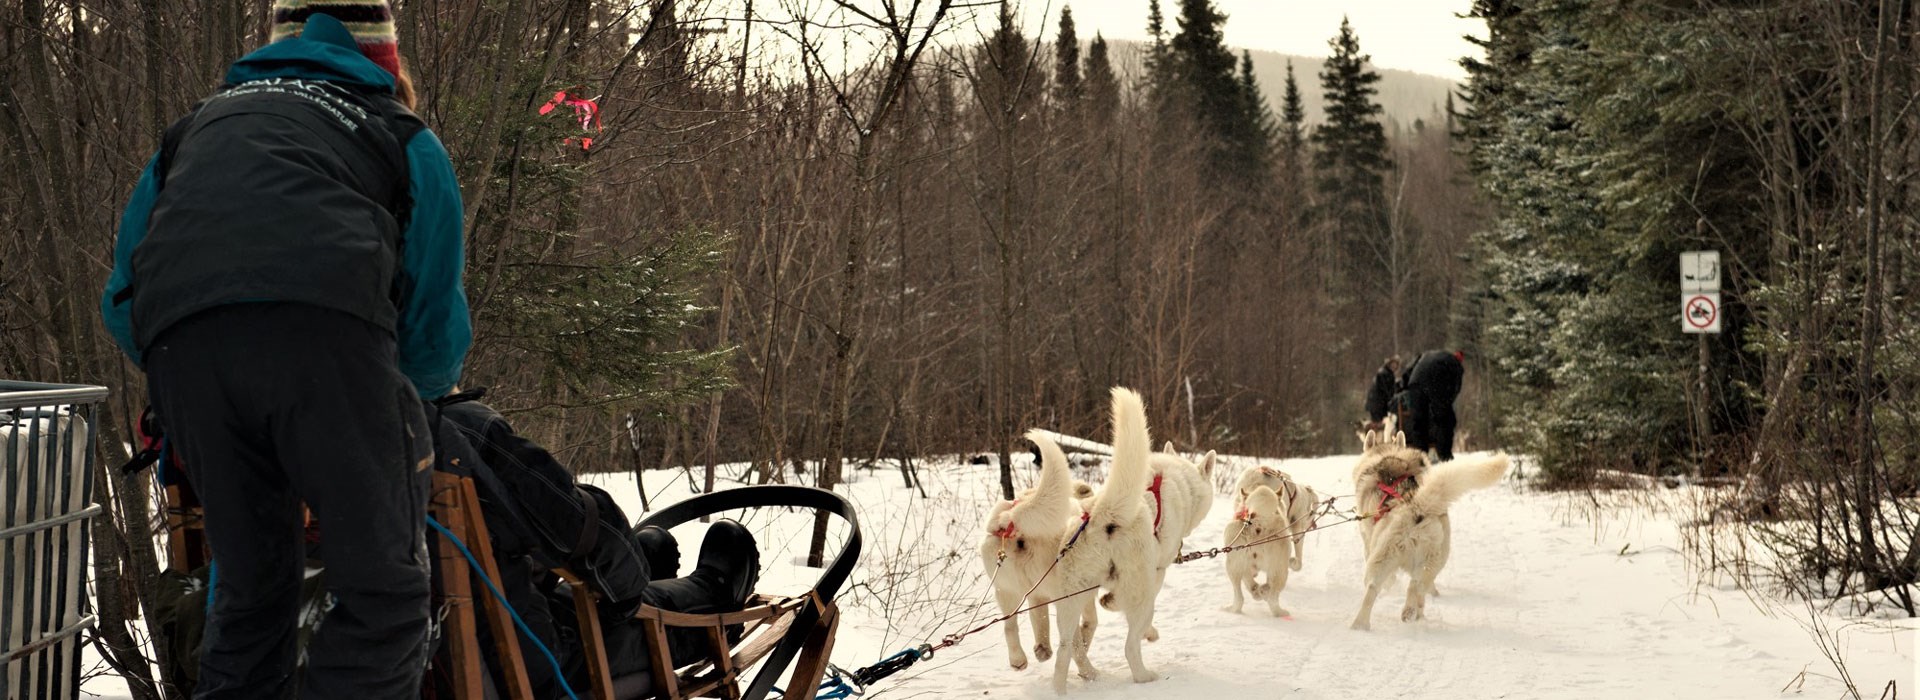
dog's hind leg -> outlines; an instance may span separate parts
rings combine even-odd
[[[1086,659],[1086,650],[1091,640],[1083,636],[1082,619],[1086,611],[1086,601],[1069,601],[1054,605],[1059,637],[1053,660],[1055,664],[1053,684],[1055,692],[1065,694],[1067,687],[1067,677],[1071,664],[1078,660],[1081,668],[1080,676],[1090,680],[1097,677],[1097,672]]]
[[[1144,665],[1141,646],[1147,630],[1151,628],[1154,614],[1154,601],[1149,598],[1126,613],[1128,624],[1128,633],[1125,645],[1125,654],[1135,682],[1144,683],[1158,680],[1159,676]]]
[[[1406,599],[1401,616],[1402,622],[1410,622],[1424,618],[1424,587],[1418,574],[1410,576]]]
[[[1366,567],[1364,579],[1367,585],[1361,607],[1350,628],[1357,630],[1370,630],[1372,610],[1378,596],[1385,584],[1390,582],[1393,570],[1383,553],[1369,558]]]
[[[1019,610],[1021,600],[1019,591],[1010,591],[996,588],[995,595],[997,604],[1006,618],[1002,624],[1008,652],[1009,665],[1016,670],[1025,669],[1029,663],[1024,652],[1019,630],[1019,620],[1015,612]],[[1044,640],[1046,631],[1036,625],[1035,632],[1036,638]],[[1047,658],[1042,656],[1043,661]]]
[[[1098,607],[1093,596],[1089,595],[1084,598],[1084,610],[1079,629],[1081,630],[1080,643],[1074,648],[1075,662],[1081,670],[1081,676],[1090,680],[1098,676],[1098,671],[1092,664],[1088,656],[1091,640],[1098,625]]]
[[[1058,606],[1055,617],[1058,625],[1058,641],[1054,659],[1055,666],[1052,683],[1056,693],[1064,694],[1067,689],[1067,677],[1072,660],[1077,655],[1077,647],[1082,644],[1080,629],[1081,606],[1076,602]]]
[[[1445,560],[1428,559],[1415,568],[1410,578],[1407,601],[1402,614],[1403,621],[1424,620],[1425,597],[1434,593],[1433,582]]]
[[[1050,660],[1053,652],[1050,636],[1048,606],[1036,604],[1029,612],[1029,619],[1036,642],[1033,648],[1034,655],[1037,660],[1043,662]],[[1015,643],[1019,642],[1016,637]]]
[[[1151,590],[1152,592],[1153,600],[1157,600],[1158,592],[1163,588],[1165,579],[1167,572],[1167,567],[1164,566],[1156,570]],[[1156,626],[1149,624],[1144,633],[1144,639],[1149,642],[1156,642],[1161,637]]]
[[[1242,578],[1241,572],[1230,568],[1228,575],[1234,598],[1233,603],[1223,608],[1224,611],[1238,614],[1242,613],[1244,601],[1244,589],[1253,587],[1252,582]]]
[[[1430,577],[1426,585],[1426,594],[1431,597],[1441,597],[1434,580],[1438,572],[1443,568],[1450,557],[1451,543],[1451,525],[1449,516],[1440,516],[1440,521],[1442,525],[1442,531],[1441,544],[1437,559],[1438,563],[1434,567],[1434,576]]]
[[[1371,630],[1370,620],[1374,603],[1380,591],[1380,586],[1370,580],[1360,610],[1351,625],[1351,629],[1358,630]]]
[[[1269,608],[1271,614],[1275,617],[1290,617],[1290,613],[1279,605],[1278,600],[1280,593],[1285,587],[1288,576],[1288,568],[1284,566],[1277,566],[1272,570],[1268,572],[1268,581],[1263,590],[1263,598]]]

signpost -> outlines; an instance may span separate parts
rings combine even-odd
[[[1693,334],[1720,333],[1720,276],[1719,254],[1716,250],[1681,253],[1682,332]]]
[[[1708,376],[1711,357],[1707,334],[1720,334],[1722,313],[1720,293],[1721,274],[1718,251],[1683,252],[1680,257],[1682,326],[1683,333],[1698,335],[1698,395],[1694,408],[1696,460],[1704,464],[1707,457],[1707,438],[1711,429],[1707,409],[1712,399]]]

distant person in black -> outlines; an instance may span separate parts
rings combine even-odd
[[[1398,390],[1398,375],[1402,364],[1399,356],[1395,355],[1387,358],[1374,377],[1366,398],[1365,407],[1369,422],[1365,429],[1374,430],[1381,428],[1385,417],[1389,411],[1391,400]]]
[[[1457,422],[1453,405],[1460,391],[1464,372],[1464,353],[1460,351],[1434,350],[1420,355],[1405,371],[1401,379],[1401,393],[1394,398],[1408,416],[1404,430],[1409,446],[1422,451],[1432,448],[1441,462],[1453,460],[1453,443]]]

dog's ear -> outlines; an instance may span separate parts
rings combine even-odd
[[[1173,442],[1169,440],[1162,444],[1162,453],[1170,455],[1178,455]]]
[[[1216,452],[1210,449],[1204,456],[1198,466],[1199,471],[1203,475],[1210,476],[1217,458]]]

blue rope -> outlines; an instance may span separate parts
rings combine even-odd
[[[520,631],[544,656],[555,671],[555,677],[569,698],[580,700],[578,696],[566,681],[563,670],[554,655],[534,634],[507,600],[504,595],[487,575],[476,557],[459,538],[428,514],[425,521],[432,527],[448,538],[466,558],[477,575],[486,585],[488,589],[508,612]]]
[[[217,566],[215,562],[210,561],[208,565],[209,572],[208,576],[208,588],[206,609],[209,615],[213,609],[215,597],[214,591],[214,587],[217,583]]]
[[[837,675],[828,681],[822,684],[823,689],[816,695],[816,700],[839,700],[856,694],[853,687],[847,685],[841,677]]]
[[[848,673],[836,666],[828,664],[831,677],[822,683],[815,700],[840,700],[851,696],[864,695],[867,687],[910,666],[923,659],[931,657],[933,647],[923,646],[918,648],[908,648],[867,667]]]

